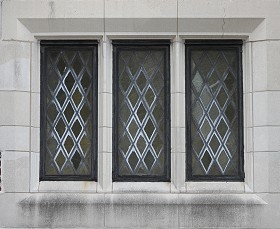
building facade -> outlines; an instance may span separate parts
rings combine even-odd
[[[167,228],[280,228],[280,120],[279,116],[280,106],[280,0],[78,0],[1,0],[0,81],[0,174],[1,178],[0,205],[0,227],[26,227],[101,228],[113,227]]]

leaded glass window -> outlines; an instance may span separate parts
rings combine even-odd
[[[114,166],[113,177],[115,181],[168,181],[170,176],[170,110],[169,106],[170,102],[169,87],[169,42],[163,41],[114,41],[114,136]]]
[[[96,180],[97,165],[96,161],[97,157],[97,43],[90,41],[41,41],[41,169],[40,180]]]
[[[186,93],[187,115],[187,180],[244,180],[243,167],[243,146],[242,87],[242,81],[241,58],[242,42],[238,41],[217,41],[205,42],[198,41],[194,42],[186,42]]]

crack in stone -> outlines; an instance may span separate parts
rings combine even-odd
[[[223,8],[224,12],[223,20],[222,29],[222,37],[224,37],[224,33],[226,32],[224,32],[226,21],[225,23],[226,12],[225,7]]]

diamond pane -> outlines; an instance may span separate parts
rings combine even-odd
[[[56,118],[58,114],[57,108],[56,107],[54,103],[51,103],[49,107],[48,108],[47,113],[48,111],[48,116],[51,122],[55,122],[54,121]]]
[[[141,72],[137,79],[137,84],[140,90],[140,91],[144,91],[143,90],[146,84],[146,79],[144,74],[141,70]]]
[[[211,139],[209,144],[212,150],[212,153],[215,155],[216,154],[218,149],[220,145],[220,143],[218,139],[215,134],[214,134],[212,138],[213,139]]]
[[[226,50],[224,51],[223,52],[223,53],[227,60],[230,65],[231,66],[233,67],[235,63],[236,59],[236,52],[231,50]],[[233,68],[236,69],[236,68],[237,67]]]
[[[46,174],[49,175],[56,175],[57,173],[56,168],[55,170],[54,165],[50,165],[46,170]],[[46,159],[46,163],[47,162],[50,160]]]
[[[132,138],[135,138],[135,136],[138,130],[138,126],[134,119],[132,119],[131,123],[130,121],[129,130],[130,135],[131,133]]]
[[[145,128],[144,128],[146,133],[149,138],[151,138],[152,135],[155,129],[155,127],[152,121],[151,120],[150,118],[146,124]]]
[[[66,87],[69,93],[70,93],[70,92],[72,89],[75,83],[75,80],[71,72],[69,72],[69,73],[64,81]]]
[[[75,57],[74,62],[73,60],[72,66],[76,74],[76,76],[80,76],[79,75],[83,67],[83,64],[79,54],[79,52],[78,52]]]
[[[210,125],[208,120],[206,118],[201,126],[201,129],[200,130],[203,135],[205,139],[207,139],[209,134],[210,134],[211,129],[212,129]]]
[[[145,140],[141,135],[138,139],[136,144],[138,149],[141,155],[144,151],[144,149],[145,149],[147,144]]]
[[[53,70],[52,69],[48,75],[48,79],[49,83],[48,85],[52,92],[54,92],[57,87],[59,82],[59,78],[55,71]]]
[[[136,55],[135,57],[135,52],[134,52],[131,57],[127,64],[127,66],[132,76],[136,76],[135,75],[137,72],[139,68],[140,67],[138,63],[138,59]]]
[[[145,60],[145,64],[144,62],[143,66],[145,69],[149,77],[151,77],[153,74],[156,68],[157,67],[156,62],[159,61],[158,57],[154,58],[154,56],[150,54],[150,55],[147,56]],[[155,53],[155,52],[156,51],[152,52]]]
[[[145,117],[147,112],[144,106],[143,107],[143,103],[142,102],[137,111],[137,115],[140,121],[142,122],[144,118]]]
[[[220,123],[218,125],[217,129],[221,137],[224,138],[226,133],[228,130],[229,129],[225,121],[223,120],[225,119],[221,119]]]
[[[81,157],[78,151],[76,151],[71,160],[75,169],[78,169],[79,166],[81,161]]]
[[[202,71],[202,73],[205,78],[208,74],[212,66],[212,65],[208,57],[206,56],[208,55],[203,55],[201,59],[200,58],[199,69],[201,73]]]
[[[139,160],[135,152],[136,151],[132,151],[132,152],[129,157],[128,160],[130,166],[132,170],[135,170],[136,165],[137,165]]]
[[[64,166],[63,170],[62,171],[62,175],[70,175],[74,173],[73,166],[72,167],[71,162],[67,161]]]
[[[57,148],[58,144],[55,138],[54,137],[50,137],[47,141],[47,146],[50,151],[51,152],[55,152]]]
[[[157,119],[157,122],[160,122],[164,115],[164,109],[158,102],[155,106],[154,110],[153,111],[153,115],[156,121]]]
[[[85,123],[88,119],[90,115],[91,114],[90,109],[87,104],[84,104],[81,110],[80,111],[80,115],[82,119],[84,122]]]
[[[228,69],[228,65],[223,55],[220,55],[218,62],[217,66],[216,64],[216,69],[218,73],[220,76],[220,77],[224,77],[224,75],[227,69]]]
[[[122,117],[122,121],[126,123],[127,123],[128,120],[131,114],[131,111],[129,109],[129,105],[125,103],[124,104],[120,110],[120,116]]]
[[[207,109],[207,108],[209,105],[212,99],[212,97],[208,89],[205,87],[202,92],[200,97],[202,102],[202,103],[206,109]]]
[[[68,122],[69,123],[73,116],[74,112],[74,111],[70,102],[69,102],[67,106],[66,107],[65,112],[64,110],[64,114]]]
[[[199,93],[203,85],[203,80],[199,72],[197,71],[196,70],[194,77],[192,81],[193,86],[195,89],[197,93]]]
[[[153,84],[157,94],[160,93],[161,90],[163,90],[164,84],[164,78],[162,74],[163,73],[157,72],[155,76],[153,78]]]
[[[231,72],[227,72],[229,73],[227,74],[225,79],[224,82],[228,90],[228,91],[232,92],[232,91],[235,87],[236,83],[235,78]]]
[[[61,117],[60,119],[56,125],[55,128],[60,137],[61,138],[65,131],[66,127],[66,126],[63,120],[62,119]]]
[[[55,159],[56,164],[57,164],[59,169],[61,170],[61,169],[64,164],[66,160],[66,159],[62,152],[60,150],[58,154],[58,155]]]
[[[201,160],[202,163],[206,173],[207,173],[208,170],[212,161],[212,159],[208,151],[206,150]]]
[[[207,54],[210,59],[212,62],[213,63],[215,63],[216,62],[218,57],[219,57],[220,53],[219,51],[214,50],[210,50],[206,52],[208,53]]]
[[[192,112],[193,113],[193,117],[196,123],[196,124],[200,124],[199,123],[203,115],[203,111],[199,102],[197,101],[195,104],[195,105]]]
[[[91,145],[91,143],[87,136],[85,135],[84,135],[81,140],[80,143],[79,143],[83,153],[84,153],[84,156],[90,147]]]
[[[152,87],[149,87],[145,95],[146,100],[149,106],[151,106],[151,105],[153,102],[155,98],[155,95],[151,88]]]
[[[127,134],[125,134],[123,138],[120,140],[119,145],[120,148],[124,153],[126,155],[131,144],[129,138],[128,139]]]
[[[228,164],[230,160],[228,156],[227,155],[224,150],[220,153],[220,154],[217,161],[219,162],[217,163],[221,166],[222,172],[223,174],[225,171],[226,167]]]
[[[202,150],[204,146],[204,143],[200,135],[198,134],[195,138],[194,136],[192,147],[193,145],[193,148],[195,151],[198,157],[200,155]]]
[[[149,168],[149,171],[154,163],[155,159],[151,152],[152,151],[148,151],[145,157],[144,161],[147,166],[148,170]]]
[[[64,146],[67,152],[68,155],[71,151],[74,145],[74,143],[71,137],[69,136],[68,136],[65,141]]]
[[[214,95],[214,92],[215,94],[220,84],[218,75],[217,75],[216,71],[213,71],[213,72],[209,78],[209,87]]]
[[[202,57],[203,51],[197,50],[198,51],[194,51],[191,53],[191,57],[195,64],[198,64],[201,57]]]
[[[221,108],[223,108],[228,98],[228,97],[223,87],[222,87],[219,92],[217,96],[217,100]]]
[[[83,97],[81,93],[77,87],[73,95],[72,94],[72,98],[76,106],[77,108],[80,103]]]
[[[64,61],[62,56],[60,56],[60,58],[57,64],[57,68],[61,76],[63,76],[66,71],[66,65]]]
[[[78,120],[76,120],[73,125],[72,128],[71,128],[76,138],[78,137],[81,132],[82,128]]]
[[[131,81],[129,76],[127,72],[125,71],[122,75],[121,77],[120,84],[124,91],[125,92],[126,92],[130,85],[130,83]]]
[[[213,103],[209,112],[209,116],[210,116],[213,123],[215,122],[218,117],[219,117],[220,113],[217,107],[216,103]]]
[[[71,63],[73,60],[76,54],[76,52],[75,51],[67,50],[68,51],[64,51],[65,56],[69,63]]]
[[[83,74],[81,81],[81,85],[85,92],[86,92],[89,87],[90,89],[91,79],[91,78],[87,71]]]
[[[230,153],[232,156],[235,152],[237,148],[237,147],[234,135],[232,132],[227,139],[226,144],[227,147],[230,152]]]
[[[133,107],[134,106],[135,106],[138,100],[139,96],[134,86],[133,87],[128,96],[129,100]]]
[[[62,88],[61,88],[58,93],[56,97],[56,98],[60,105],[62,107],[65,101],[66,97],[65,93]]]
[[[232,123],[235,117],[236,112],[234,111],[236,110],[234,104],[232,103],[230,103],[227,107],[225,112],[226,116],[230,123]]]
[[[156,137],[155,137],[153,142],[152,145],[157,155],[158,156],[160,152],[163,147],[163,142],[160,137],[158,133]]]

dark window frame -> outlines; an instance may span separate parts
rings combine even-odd
[[[185,107],[186,127],[186,181],[231,181],[236,182],[240,181],[243,182],[245,177],[244,170],[244,140],[243,109],[243,81],[242,56],[242,47],[243,43],[242,40],[186,40],[185,43],[185,89],[186,93],[185,97],[185,101],[186,109]],[[191,108],[191,51],[197,48],[212,49],[235,49],[237,53],[238,67],[237,82],[238,112],[237,110],[238,122],[238,164],[238,175],[234,176],[222,175],[217,176],[209,175],[192,175],[192,157],[191,134],[191,115],[192,117]]]
[[[171,176],[171,138],[170,107],[170,96],[171,98],[170,89],[170,40],[112,40],[113,50],[113,135],[112,139],[113,145],[113,155],[112,172],[112,176],[113,182],[170,182]],[[148,175],[142,176],[132,175],[122,176],[118,175],[118,116],[118,89],[119,85],[117,76],[118,70],[118,56],[119,50],[143,50],[156,49],[161,48],[165,50],[164,63],[165,61],[165,81],[164,85],[165,95],[164,107],[165,111],[165,139],[164,145],[165,153],[165,164],[164,166],[165,170],[165,174],[162,176],[152,176]]]
[[[98,41],[92,40],[41,40],[40,43],[40,58],[40,101],[40,172],[39,181],[97,181],[98,163],[97,164],[98,150]],[[93,95],[92,102],[93,100],[92,109],[95,110],[91,113],[92,119],[92,133],[93,138],[91,139],[92,145],[92,157],[91,161],[92,165],[90,175],[45,175],[45,166],[46,142],[46,136],[45,132],[46,128],[46,115],[47,113],[46,108],[47,86],[47,79],[45,71],[47,62],[46,59],[46,49],[50,49],[61,48],[88,48],[92,49],[93,55],[93,72],[92,85]]]

